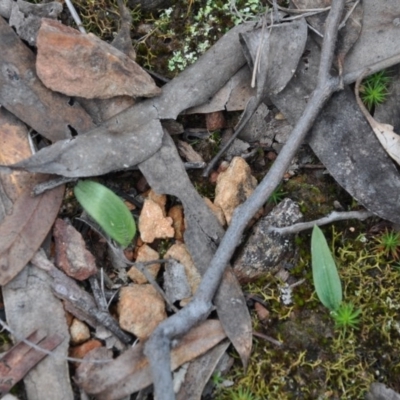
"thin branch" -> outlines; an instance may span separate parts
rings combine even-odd
[[[304,230],[311,229],[315,225],[320,226],[332,223],[332,222],[351,219],[356,219],[363,220],[372,216],[374,216],[374,214],[368,211],[358,211],[342,212],[338,212],[334,211],[329,215],[319,219],[313,221],[295,224],[290,226],[284,227],[276,227],[272,226],[267,229],[271,232],[277,233],[281,235],[292,234],[300,232]]]
[[[67,6],[71,14],[71,15],[75,22],[80,32],[86,34],[86,31],[80,18],[78,14],[73,5],[71,0],[65,0]]]
[[[345,0],[337,0],[332,3],[332,7],[327,19],[326,28],[322,47],[317,86],[307,105],[305,110],[292,132],[288,140],[268,173],[247,201],[235,211],[231,224],[221,242],[206,272],[192,301],[176,314],[159,324],[146,344],[145,353],[150,362],[153,377],[155,397],[164,400],[175,400],[170,367],[171,363],[170,351],[172,339],[185,333],[194,325],[208,316],[212,308],[212,300],[228,263],[249,221],[265,202],[280,182],[292,159],[323,106],[330,97],[339,87],[339,79],[331,77],[329,73],[332,63],[337,35],[337,30],[344,7]]]

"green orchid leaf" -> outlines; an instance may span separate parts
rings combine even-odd
[[[311,243],[312,266],[313,278],[316,291],[319,299],[323,305],[332,311],[336,311],[339,307],[342,301],[342,288],[341,283],[335,262],[323,233],[319,227],[315,225],[313,229]]]
[[[127,247],[132,240],[136,232],[136,225],[132,215],[127,207],[119,197],[106,187],[96,182],[88,180],[78,182],[74,189],[75,196],[83,208],[96,223],[103,229],[105,233],[123,247]]]

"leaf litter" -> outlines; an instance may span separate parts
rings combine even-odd
[[[195,189],[182,163],[173,140],[161,123],[160,119],[174,119],[187,109],[203,105],[247,63],[237,36],[241,36],[249,64],[257,69],[257,52],[261,50],[261,64],[266,74],[257,73],[257,93],[250,97],[242,117],[242,122],[249,119],[266,97],[279,108],[293,125],[300,116],[316,81],[320,50],[307,34],[304,19],[266,29],[267,37],[257,41],[265,46],[249,45],[249,37],[255,32],[253,23],[244,24],[232,29],[194,64],[164,86],[159,96],[133,104],[128,100],[125,111],[105,118],[105,111],[114,101],[82,100],[82,107],[67,97],[46,89],[34,75],[34,57],[1,18],[0,35],[7,38],[15,51],[4,50],[0,104],[40,134],[54,142],[31,156],[28,150],[18,158],[6,156],[5,145],[1,147],[1,163],[21,172],[2,176],[0,194],[3,215],[0,230],[3,234],[1,257],[4,266],[0,275],[3,284],[16,284],[15,277],[38,250],[57,215],[63,188],[57,188],[38,197],[32,197],[31,192],[36,184],[49,178],[40,174],[54,174],[72,178],[96,176],[137,166],[153,190],[179,199],[183,206],[185,218],[184,242],[199,273],[204,275],[225,232],[211,210]],[[330,173],[352,196],[374,213],[397,223],[397,203],[387,199],[387,186],[389,181],[393,199],[398,199],[398,172],[385,153],[373,147],[374,142],[362,127],[363,121],[350,90],[346,90],[332,98],[320,115],[309,136],[311,146]],[[379,47],[372,44],[374,28],[372,15],[396,15],[396,4],[378,6],[371,1],[365,1],[362,7],[356,4],[341,32],[340,49],[337,54],[344,84],[353,83],[364,68],[377,69],[398,63],[400,50],[393,43],[393,28],[386,29]],[[224,334],[218,334],[215,340],[204,324],[218,324],[211,319],[197,328],[205,338],[200,350],[193,353],[184,348],[185,360],[173,361],[173,369],[207,351],[227,336],[246,365],[251,353],[251,320],[241,288],[232,272],[228,267],[214,301]],[[78,296],[64,289],[74,287],[73,281],[50,267],[51,274],[45,280],[46,290],[32,282],[20,300],[8,289],[6,311],[13,309],[13,302],[24,301],[30,290],[52,291],[67,303],[69,311],[97,329],[99,323],[104,325],[123,341],[130,342],[130,336],[119,330],[100,296],[90,299],[83,292]],[[149,362],[142,354],[135,363],[129,351],[125,350],[117,360],[129,360],[130,366],[124,363],[122,369],[136,368],[139,378],[132,379],[132,375],[120,376],[118,382],[110,364],[81,364],[79,382],[90,393],[96,393],[99,398],[119,398],[142,389],[153,381],[148,370],[142,366]],[[21,337],[30,333],[16,321],[19,315],[17,311],[9,324]],[[227,98],[233,93],[229,91],[222,103],[207,109],[207,113],[228,108]],[[371,150],[381,169],[365,179],[371,169]],[[1,140],[19,148],[15,134]],[[278,35],[284,29],[296,31],[299,43],[290,34]],[[13,179],[30,173],[32,177],[28,181]],[[189,334],[185,338],[194,345],[197,339]],[[375,50],[365,56],[366,43]],[[205,377],[200,385],[205,385],[210,373],[204,370]],[[320,7],[319,1],[303,7]],[[107,380],[97,380],[99,374],[106,374]],[[34,272],[30,266],[31,281],[39,272]],[[349,131],[366,134],[363,139]],[[103,349],[99,358],[109,358]],[[202,391],[197,390],[197,395],[189,398],[200,398]],[[287,51],[289,41],[295,52]],[[363,57],[353,58],[357,52],[362,52]],[[377,196],[378,192],[386,195],[384,200]],[[41,319],[36,313],[33,325]],[[44,305],[34,305],[40,312]],[[29,379],[25,378],[25,384],[29,389]],[[26,283],[17,283],[26,289]],[[63,316],[58,309],[58,319]],[[352,11],[350,3],[346,11]],[[47,376],[48,371],[38,373]],[[371,194],[370,187],[377,189]]]

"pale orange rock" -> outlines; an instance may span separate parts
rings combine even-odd
[[[208,198],[204,197],[203,199],[207,205],[211,210],[216,217],[219,223],[223,226],[227,225],[226,224],[226,221],[225,216],[223,210],[219,206],[215,204]]]
[[[164,214],[165,216],[165,208],[167,200],[167,196],[164,194],[159,194],[154,191],[152,189],[148,192],[147,197],[148,199],[152,200],[156,203],[163,209]]]
[[[122,95],[137,97],[150,97],[161,94],[161,90],[156,86],[152,78],[137,64],[122,52],[91,34],[83,34],[54,20],[42,19],[42,23],[38,33],[37,42],[38,51],[36,65],[36,71],[43,84],[53,90],[72,96],[77,96],[87,98],[99,98],[104,99]]]
[[[199,284],[201,280],[201,276],[196,267],[193,261],[189,252],[184,244],[178,242],[171,246],[167,252],[164,257],[166,259],[173,258],[183,265],[185,268],[185,272],[193,295],[195,293]]]
[[[183,234],[185,229],[184,220],[183,206],[181,205],[176,205],[172,207],[171,207],[169,211],[168,212],[168,216],[172,218],[173,222],[173,226],[175,233],[174,238],[177,240],[183,240]]]
[[[234,157],[226,171],[220,173],[217,180],[214,204],[220,207],[223,211],[228,225],[230,224],[234,210],[248,198],[253,192],[257,185],[257,181],[251,174],[251,169],[244,159],[240,157]]]
[[[146,199],[143,206],[139,219],[138,227],[140,232],[140,236],[143,242],[148,243],[152,243],[155,239],[170,238],[174,237],[175,232],[172,225],[173,221],[171,217],[166,217],[164,212],[162,208],[156,203],[150,199]]]
[[[159,254],[153,249],[145,244],[139,248],[137,253],[136,262],[145,262],[159,259]],[[129,278],[134,282],[140,284],[148,283],[147,279],[136,267],[132,266],[128,273]],[[150,274],[155,278],[159,271],[160,267],[160,263],[155,263],[146,267]]]
[[[80,345],[70,348],[70,349],[69,353],[70,357],[82,359],[87,353],[96,348],[102,347],[102,345],[101,341],[94,339],[92,339]]]
[[[160,294],[149,284],[141,285],[133,284],[133,285],[121,288],[118,305],[119,321],[121,328],[133,334],[142,340],[147,339],[160,322],[167,318],[164,301]]]
[[[88,326],[83,322],[75,318],[74,318],[70,327],[69,328],[70,333],[71,337],[71,342],[73,345],[77,345],[82,343],[90,339],[90,332]]]

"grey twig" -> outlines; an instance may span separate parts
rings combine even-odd
[[[322,218],[309,222],[299,223],[289,226],[280,228],[273,226],[269,227],[269,231],[277,233],[281,235],[297,233],[304,230],[311,229],[315,225],[319,226],[328,224],[336,221],[352,219],[356,219],[363,220],[370,217],[374,215],[374,214],[368,211],[359,211],[341,212],[337,212],[335,211],[330,214]]]
[[[330,75],[338,28],[344,7],[344,0],[332,1],[332,7],[327,20],[321,55],[317,86],[307,105],[305,110],[292,132],[289,138],[272,167],[249,199],[235,211],[231,224],[221,242],[209,267],[205,273],[193,300],[184,308],[160,324],[155,330],[146,344],[145,353],[150,362],[153,376],[155,398],[166,400],[175,400],[170,367],[170,351],[172,339],[185,333],[194,325],[207,317],[212,307],[212,300],[228,263],[249,221],[265,202],[280,182],[292,159],[320,111],[333,92],[339,89],[339,79]]]

